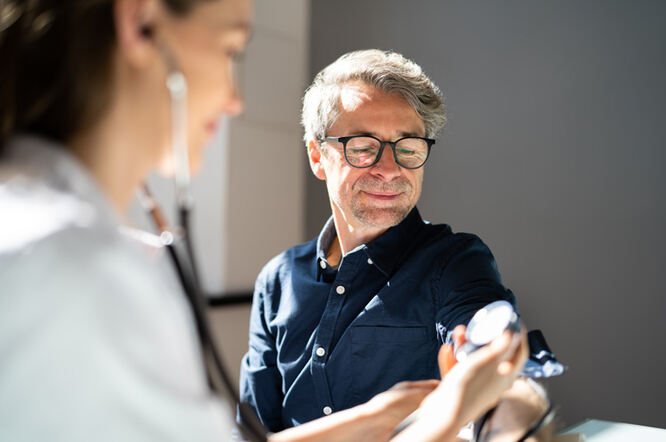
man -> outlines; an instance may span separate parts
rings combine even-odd
[[[263,423],[274,432],[362,403],[400,381],[438,378],[437,353],[456,325],[467,323],[478,309],[501,298],[515,304],[513,294],[503,286],[491,252],[476,235],[453,233],[447,225],[432,225],[422,220],[416,207],[421,192],[424,166],[445,118],[442,94],[418,65],[396,53],[371,50],[348,53],[319,73],[305,95],[302,117],[310,166],[316,177],[326,182],[332,213],[317,239],[284,251],[265,266],[256,282],[250,329],[249,351],[243,361],[241,377],[241,399],[256,409]]]

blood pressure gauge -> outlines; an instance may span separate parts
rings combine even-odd
[[[501,335],[506,330],[510,330],[516,332],[520,331],[520,320],[512,305],[506,301],[496,301],[477,311],[469,323],[467,327],[465,335],[466,341],[461,347],[455,349],[455,356],[458,361],[462,361],[471,353],[489,343]]]

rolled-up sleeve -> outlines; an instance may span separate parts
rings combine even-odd
[[[440,258],[437,264],[439,268],[433,282],[434,302],[436,306],[436,327],[441,344],[449,341],[452,330],[458,325],[462,324],[466,325],[477,310],[492,302],[499,300],[505,300],[509,302],[516,308],[516,300],[512,292],[503,286],[496,262],[490,250],[477,236],[468,234],[461,234],[462,238],[457,247],[452,248],[452,252]]]

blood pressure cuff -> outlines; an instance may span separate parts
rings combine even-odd
[[[535,378],[546,378],[563,374],[567,367],[558,362],[554,354],[551,350],[546,342],[545,338],[540,330],[531,330],[527,335],[530,355],[522,371],[521,376]]]

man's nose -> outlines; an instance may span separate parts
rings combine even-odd
[[[393,151],[390,145],[385,144],[380,157],[376,164],[371,169],[371,173],[384,178],[387,182],[398,176],[402,173],[400,165],[397,164],[395,160]]]

